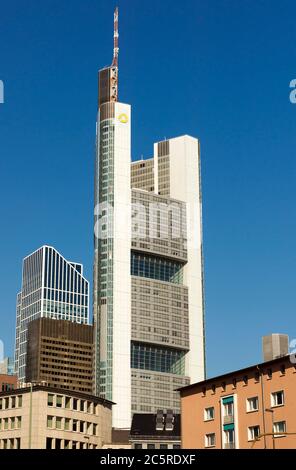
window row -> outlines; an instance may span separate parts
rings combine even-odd
[[[47,416],[47,428],[67,431],[85,433],[83,434],[98,436],[98,425],[95,423],[88,422],[74,419],[51,416]]]

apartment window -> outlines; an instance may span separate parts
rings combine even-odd
[[[273,426],[273,432],[276,433],[285,433],[286,431],[286,423],[285,421],[281,421],[279,422],[275,422]],[[282,437],[283,435],[284,434],[280,434],[278,435],[274,434],[274,437]]]
[[[93,424],[93,435],[96,436],[97,435],[97,431],[98,427],[97,424]]]
[[[48,394],[48,406],[53,406],[54,400],[54,395],[52,394]]]
[[[56,429],[62,429],[62,418],[60,417],[56,417]]]
[[[10,422],[11,425],[11,429],[15,429],[15,419],[13,416],[11,419],[11,424]]]
[[[70,447],[70,441],[69,440],[65,440],[64,443],[64,449],[69,449]]]
[[[228,403],[224,403],[223,406],[224,412],[224,416],[227,417],[233,416],[234,411],[233,402],[226,402]]]
[[[155,449],[155,444],[148,444],[147,447],[147,449]]]
[[[4,418],[4,430],[7,430],[8,428],[8,418]]]
[[[22,407],[22,395],[21,395],[19,396],[18,397],[18,407]]]
[[[160,449],[168,449],[168,445],[166,444],[160,444]]]
[[[134,449],[142,449],[142,444],[138,443],[134,444]]]
[[[0,399],[0,410],[2,410],[3,406],[3,399]]]
[[[53,426],[53,416],[47,416],[47,426],[48,428],[52,428]]]
[[[5,398],[5,409],[8,409],[9,407],[9,397]]]
[[[280,406],[284,404],[284,392],[282,391],[278,391],[271,394],[271,404],[273,407],[278,406]]]
[[[257,426],[252,426],[248,428],[248,439],[249,441],[253,441],[257,439],[255,438],[258,438],[260,434],[260,426],[256,425]]]
[[[247,410],[248,412],[257,411],[259,406],[258,399],[258,397],[252,397],[247,399]]]
[[[77,410],[78,408],[78,400],[77,399],[73,399],[73,410]]]
[[[204,420],[206,421],[213,420],[214,418],[214,407],[208,407],[210,408],[206,408],[204,412]]]
[[[173,449],[181,449],[181,448],[180,444],[173,444]]]
[[[211,434],[206,434],[205,437],[205,447],[214,447],[215,445],[215,433],[209,433]]]
[[[11,408],[15,408],[16,406],[16,397],[12,397],[11,400]]]
[[[20,429],[21,427],[21,420],[22,420],[21,416],[18,416],[16,419],[17,429]]]
[[[70,430],[70,419],[69,418],[65,418],[65,430],[68,430],[66,431]]]
[[[84,422],[82,421],[80,421],[80,432],[83,433],[84,431]]]
[[[234,428],[232,425],[232,427],[228,429],[224,429],[224,438],[225,448],[234,448],[235,446],[235,435]]]
[[[63,397],[61,395],[57,395],[56,400],[56,406],[58,407],[62,407],[62,403]]]
[[[83,413],[84,409],[84,405],[86,403],[82,400],[80,400],[80,411],[82,411]]]
[[[72,428],[75,433],[77,430],[77,422],[78,424],[77,420],[73,420],[73,424]]]
[[[20,438],[16,438],[16,449],[20,449],[21,447],[21,439]]]

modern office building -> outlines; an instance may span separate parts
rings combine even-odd
[[[29,322],[40,317],[46,317],[56,319],[62,319],[85,324],[89,324],[89,285],[87,280],[83,276],[83,267],[81,264],[68,261],[55,249],[49,246],[43,246],[25,258],[23,262],[22,283],[22,290],[17,296],[16,332],[15,351],[15,371],[20,382],[25,382],[26,370],[27,330]]]
[[[212,449],[273,449],[296,448],[296,406],[295,402],[296,378],[296,366],[295,356],[285,356],[258,364],[190,385],[180,390],[181,396],[181,432],[182,448]]]
[[[66,390],[72,390],[84,393],[92,394],[93,386],[93,326],[64,320],[57,320],[43,317],[32,321],[28,325],[27,351],[26,382],[39,383],[45,382],[47,386],[62,388]]]
[[[0,362],[0,374],[13,375],[14,373],[14,359],[11,357],[5,357],[3,361]]]
[[[111,442],[112,408],[112,403],[101,398],[73,391],[37,385],[32,387],[21,388],[13,391],[0,393],[0,449],[94,449],[101,448],[106,444]]]
[[[99,71],[99,92],[96,146],[94,293],[94,317],[96,348],[96,393],[116,403],[113,410],[113,427],[120,429],[130,429],[132,413],[156,413],[158,409],[172,409],[175,414],[180,411],[180,398],[175,389],[190,382],[204,379],[204,315],[200,168],[199,140],[187,135],[155,143],[153,158],[131,163],[131,106],[118,102],[118,13],[116,9],[114,20],[114,52],[112,65]]]

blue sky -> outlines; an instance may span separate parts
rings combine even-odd
[[[1,219],[0,258],[0,338],[4,339],[8,355],[13,351],[15,316],[15,296],[21,284],[21,259],[44,243],[52,244],[67,258],[84,263],[87,277],[92,280],[92,234],[94,149],[98,69],[110,63],[112,55],[113,6],[120,4],[120,101],[132,104],[133,118],[132,153],[134,159],[152,154],[153,142],[187,133],[201,140],[206,304],[207,365],[209,376],[261,361],[261,335],[273,332],[284,332],[295,338],[296,280],[296,228],[295,211],[296,189],[296,105],[289,102],[289,82],[296,77],[296,55],[295,2],[286,0],[185,0],[181,1],[83,0],[0,1],[0,78],[5,84],[5,103],[0,105],[0,215]]]

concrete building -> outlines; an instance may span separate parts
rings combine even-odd
[[[174,415],[169,409],[165,414],[161,409],[155,414],[141,414],[135,413],[133,416],[130,434],[130,441],[133,449],[180,449],[181,443],[180,414]]]
[[[81,264],[68,261],[52,247],[48,246],[43,246],[23,260],[22,285],[21,291],[17,296],[16,332],[15,351],[15,371],[21,383],[25,383],[26,365],[27,337],[27,328],[30,321],[42,317],[68,320],[79,323],[89,324],[89,283],[83,276],[83,267]]]
[[[42,317],[32,321],[28,326],[27,355],[26,378],[26,382],[33,382],[40,383],[44,381],[48,386],[61,388],[91,394],[93,386],[93,327],[90,325],[86,325],[64,320],[56,320]]]
[[[296,379],[296,365],[295,356],[285,356],[203,381],[191,385],[181,389],[181,414],[182,448],[245,449],[277,449],[296,448],[296,405],[295,401]]]
[[[270,334],[272,335],[263,336],[262,341],[262,345],[263,355],[264,361],[268,361],[287,355],[289,351],[289,339],[288,335],[284,334]]]
[[[42,386],[37,386],[19,389],[9,392],[0,392],[0,449],[94,449],[99,448],[111,441],[112,403],[101,398],[76,392]]]
[[[132,413],[156,413],[158,409],[171,409],[177,414],[180,410],[180,400],[176,388],[204,378],[204,316],[200,162],[199,141],[191,136],[182,136],[154,144],[154,157],[149,159],[131,162],[131,112],[130,105],[119,103],[118,98],[118,13],[116,9],[114,25],[114,53],[112,65],[99,71],[99,96],[97,126],[97,136],[95,206],[94,309],[96,351],[96,393],[116,402],[113,412],[113,427],[120,429],[130,429]]]
[[[16,375],[0,374],[0,393],[1,391],[3,392],[13,390],[17,388],[17,377]]]

